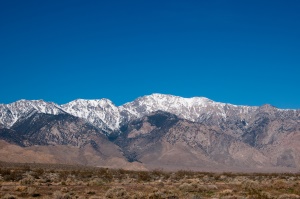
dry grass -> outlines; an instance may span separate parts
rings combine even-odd
[[[232,199],[236,198],[261,199],[293,199],[300,198],[300,174],[290,173],[274,173],[270,174],[254,173],[249,174],[243,173],[210,173],[186,171],[168,172],[160,170],[148,171],[129,171],[121,169],[111,169],[76,166],[55,165],[19,164],[0,164],[0,198],[42,198],[71,199],[75,198],[102,199],[159,199],[196,199],[211,198]]]

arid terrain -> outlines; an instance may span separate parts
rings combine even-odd
[[[121,169],[112,169],[91,167],[44,164],[24,164],[8,163],[0,162],[0,197],[5,199],[22,198],[40,198],[69,199],[73,198],[106,199],[175,199],[179,198],[188,199],[213,198],[240,199],[245,198],[270,199],[274,198],[283,199],[287,199],[300,198],[300,173],[216,173],[196,172],[180,170],[175,172],[167,172],[162,170],[142,171],[132,171]]]

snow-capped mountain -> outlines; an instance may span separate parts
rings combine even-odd
[[[20,100],[10,104],[0,104],[0,127],[2,126],[6,128],[9,128],[20,118],[35,110],[40,113],[43,113],[55,115],[65,113],[61,108],[60,106],[54,103],[50,102],[46,102],[42,100]]]
[[[256,110],[258,107],[243,106],[239,106],[223,103],[215,102],[207,98],[203,97],[199,97],[185,98],[177,96],[168,95],[160,94],[153,94],[147,96],[141,97],[132,102],[127,103],[119,107],[121,114],[129,119],[142,117],[158,110],[168,112],[176,115],[181,118],[189,120],[195,122],[202,122],[212,117],[217,117],[221,118],[225,120],[230,111],[234,112],[242,117],[246,117],[250,113]]]
[[[94,100],[89,100],[79,99],[70,102],[61,106],[62,109],[68,113],[74,116],[85,119],[92,124],[97,127],[107,131],[112,130],[119,128],[119,126],[121,118],[118,107],[113,104],[110,100],[106,99]]]
[[[243,106],[238,106],[230,104],[216,102],[204,97],[199,97],[185,98],[177,96],[161,94],[153,94],[138,98],[135,100],[118,107],[109,100],[108,99],[92,100],[88,100],[80,99],[72,101],[66,104],[60,105],[50,102],[46,102],[42,100],[22,100],[9,104],[0,104],[0,127],[10,128],[18,119],[33,110],[35,110],[39,113],[53,114],[54,115],[65,113],[84,119],[93,125],[108,132],[109,133],[120,128],[120,126],[128,121],[145,116],[156,111],[164,111],[174,114],[183,119],[189,120],[193,122],[205,122],[209,121],[218,124],[228,120],[232,117],[236,119],[239,118],[245,122],[251,119],[251,116],[259,107]]]

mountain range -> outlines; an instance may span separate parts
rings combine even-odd
[[[9,104],[0,104],[0,161],[13,162],[29,162],[75,164],[133,169],[149,169],[160,168],[168,170],[184,169],[214,171],[298,171],[300,167],[300,110],[284,109],[279,109],[270,105],[256,106],[240,106],[224,103],[215,102],[209,99],[202,97],[185,98],[176,96],[160,94],[154,94],[138,98],[121,106],[116,106],[109,99],[91,100],[80,99],[61,105],[41,100],[22,100]]]

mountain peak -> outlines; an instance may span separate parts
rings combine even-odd
[[[154,94],[144,96],[137,99],[139,99],[150,98],[160,100],[174,100],[184,102],[191,105],[197,103],[195,104],[208,103],[219,103],[214,101],[208,98],[204,97],[193,97],[187,98],[189,97],[183,97],[174,95],[166,94],[152,93]]]
[[[103,98],[103,99],[88,100],[80,99],[75,100],[70,102],[66,104],[61,105],[62,109],[63,109],[68,113],[75,116],[86,119],[88,121],[95,126],[99,128],[102,128],[106,130],[113,130],[117,128],[118,128],[120,121],[120,116],[118,108],[113,103],[113,102],[108,99]]]
[[[218,103],[204,97],[194,97],[188,98],[172,95],[168,94],[164,94],[154,93],[153,94],[147,95],[140,97],[133,101],[134,102],[136,101],[143,102],[141,101],[150,102],[163,103],[167,102],[174,103],[183,103],[187,105],[191,106],[195,104],[200,104],[213,103]],[[130,102],[125,104],[124,105],[132,103],[133,102]]]
[[[3,123],[3,127],[4,126],[8,128],[12,126],[19,118],[35,110],[40,113],[43,113],[56,115],[64,112],[58,105],[52,102],[46,102],[42,100],[25,100],[23,99],[9,104],[5,104],[0,106],[0,124]]]
[[[62,106],[73,105],[77,104],[88,105],[96,106],[108,104],[113,105],[115,106],[111,100],[104,98],[100,99],[77,99],[65,104],[61,105]]]

